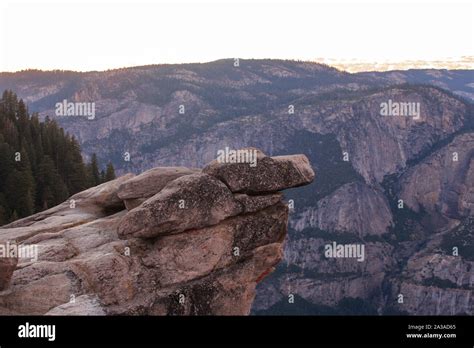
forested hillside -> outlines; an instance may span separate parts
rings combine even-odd
[[[114,167],[110,163],[105,171],[101,171],[96,156],[92,156],[90,163],[86,165],[83,160],[79,143],[75,138],[67,133],[53,120],[47,118],[41,123],[37,114],[30,115],[26,104],[10,91],[5,91],[0,102],[0,225],[51,207],[60,203],[73,194],[90,187],[115,178]]]

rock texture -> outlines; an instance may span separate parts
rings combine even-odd
[[[338,314],[347,313],[347,308],[337,311],[347,298],[356,301],[353,314],[367,313],[393,315],[474,315],[474,270],[473,166],[474,132],[462,132],[423,157],[400,174],[388,178],[381,187],[373,186],[357,181],[342,185],[333,192],[318,200],[313,207],[303,207],[290,215],[290,233],[285,249],[285,265],[280,264],[280,269],[259,287],[253,309],[258,314],[291,313],[292,308],[287,299],[289,294],[297,294],[306,305],[328,306]],[[364,245],[366,257],[365,262],[358,262],[354,259],[327,259],[324,255],[324,246],[335,241],[340,244],[355,243]],[[313,307],[307,314],[325,314],[326,307]],[[404,206],[399,206],[400,198]]]
[[[215,158],[219,149],[257,147],[271,156],[304,152],[318,172],[317,184],[289,190],[284,195],[294,201],[295,208],[290,211],[288,239],[284,253],[286,262],[257,287],[258,294],[253,306],[256,311],[268,309],[292,293],[308,303],[295,303],[299,311],[314,305],[333,305],[349,298],[366,301],[357,308],[362,314],[371,306],[379,313],[473,314],[472,285],[443,278],[443,274],[421,279],[413,265],[440,257],[456,279],[469,279],[473,269],[448,260],[459,258],[468,266],[472,260],[473,227],[465,220],[473,217],[473,142],[472,70],[418,70],[349,74],[316,63],[273,60],[241,60],[237,69],[229,59],[203,64],[162,65],[89,73],[51,72],[22,72],[0,75],[0,89],[11,88],[43,117],[54,115],[54,104],[66,98],[70,101],[94,101],[97,105],[97,118],[92,121],[76,118],[55,118],[59,123],[79,140],[85,155],[95,153],[105,162],[112,160],[118,173],[139,173],[154,167],[173,166],[202,167]],[[235,215],[232,198],[224,202],[230,208],[222,218],[214,213],[201,217],[210,221],[224,220],[203,228],[216,228],[226,221],[255,213],[277,204],[280,197],[259,187],[258,177],[275,180],[273,187],[296,183],[277,173],[263,172],[247,181],[215,162],[206,168],[206,174],[215,174],[231,192],[241,211]],[[116,211],[136,208],[140,211],[128,217],[133,233],[154,236],[158,231],[139,223],[154,209],[162,210],[156,188],[168,184],[169,177],[161,176],[161,185],[132,184],[132,196],[118,196]],[[58,212],[53,219],[36,217],[18,231],[7,233],[26,240],[35,228],[56,231],[74,227],[78,220],[92,222],[103,209],[98,207],[92,211],[83,209],[75,215]],[[323,245],[334,242],[365,244],[369,263],[349,260],[321,258]],[[420,103],[420,117],[381,117],[380,105],[388,101]],[[168,213],[156,221],[167,227],[170,234],[194,223]],[[66,258],[76,252],[71,243],[56,258]],[[281,306],[273,314],[287,314],[295,309]],[[233,164],[243,174],[253,173],[250,167]],[[136,177],[138,182],[152,176],[163,168]],[[405,294],[405,305],[397,305],[398,294]],[[49,240],[50,254],[54,254],[58,245]],[[123,160],[123,153],[130,153],[131,163]],[[451,249],[459,246],[459,256],[453,256]],[[404,209],[397,208],[399,198],[404,201]],[[49,222],[62,220],[58,226],[48,226]],[[459,161],[453,162],[453,152],[458,152]],[[458,234],[458,226],[467,226],[464,232]],[[147,199],[153,199],[144,209],[140,209]],[[82,302],[83,306],[95,303],[89,299]],[[294,114],[289,113],[289,105],[294,106]],[[275,161],[267,159],[269,169]],[[444,236],[454,236],[445,243]],[[185,107],[185,114],[180,113],[181,105]],[[181,193],[175,188],[175,199]]]
[[[119,198],[123,200],[128,210],[130,210],[138,206],[150,197],[161,191],[168,183],[182,176],[199,172],[199,170],[182,167],[158,167],[146,171],[143,173],[127,181],[120,186],[117,194]]]
[[[282,158],[270,158],[261,153],[262,167],[259,171],[258,187],[264,194],[235,193],[213,173],[202,173],[184,168],[157,168],[135,177],[127,175],[75,195],[61,205],[1,228],[1,241],[15,243],[23,247],[34,246],[38,249],[37,259],[0,259],[0,314],[7,315],[27,314],[34,315],[242,315],[249,314],[254,297],[256,284],[269,274],[283,257],[283,244],[287,230],[288,208],[277,191],[289,186],[309,184],[315,176],[307,159],[301,155]],[[223,164],[218,167],[228,175],[251,179],[245,167]],[[146,200],[130,210],[125,208],[126,200]],[[291,178],[283,182],[265,181],[261,178]]]
[[[474,133],[467,133],[458,136],[446,146],[432,154],[427,160],[413,167],[402,176],[401,183],[401,197],[411,209],[418,212],[422,207],[431,213],[438,213],[456,219],[474,215]]]
[[[8,287],[9,284],[13,273],[16,268],[17,262],[18,260],[15,258],[1,258],[0,261],[0,291],[3,290]]]
[[[363,237],[367,235],[381,235],[387,232],[392,223],[392,216],[388,202],[382,193],[359,182],[354,182],[342,186],[336,191],[320,200],[315,208],[307,208],[290,222],[295,231],[300,231],[308,227],[315,227],[321,230],[327,230],[353,233],[359,237]]]
[[[204,168],[203,172],[219,179],[227,185],[232,192],[240,192],[254,194],[276,191],[286,188],[296,187],[307,184],[313,180],[315,174],[309,165],[309,162],[305,155],[285,156],[267,157],[259,150],[257,156],[257,165],[253,167],[246,163],[231,163],[233,164],[220,163],[216,160],[211,163]]]
[[[418,253],[410,259],[402,277],[397,279],[393,278],[390,280],[391,298],[397,299],[399,295],[403,295],[403,303],[392,301],[392,306],[411,314],[420,315],[474,315],[474,282],[473,261],[468,261],[459,256],[443,255],[430,250]]]

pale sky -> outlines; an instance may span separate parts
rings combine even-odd
[[[168,1],[124,0],[120,1],[98,0],[50,0],[0,0],[0,71],[14,71],[25,69],[103,70],[121,67],[165,63],[202,62],[225,58],[272,58],[314,60],[321,57],[344,60],[359,59],[371,61],[386,60],[434,60],[474,55],[474,1],[445,1],[399,0],[395,2],[385,1],[328,1],[254,0]]]

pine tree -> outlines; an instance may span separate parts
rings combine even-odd
[[[29,158],[26,151],[23,147],[19,152],[15,153],[15,168],[10,172],[6,181],[6,188],[8,203],[17,213],[20,216],[27,216],[33,214],[35,205],[34,203],[35,199],[35,181],[31,169]]]
[[[110,162],[107,164],[105,178],[105,182],[106,182],[116,179],[115,170],[112,163]]]
[[[88,165],[89,169],[89,175],[90,185],[93,186],[99,185],[101,182],[98,161],[96,154],[92,154],[92,155],[90,164]]]
[[[0,101],[0,225],[13,221],[59,204],[70,196],[91,186],[97,185],[108,178],[115,177],[113,167],[109,168],[100,177],[100,168],[96,154],[92,155],[91,162],[87,167],[83,160],[79,144],[75,138],[66,133],[56,122],[48,117],[42,123],[37,114],[29,115],[28,106],[11,91],[5,91]]]
[[[1,192],[0,193],[0,226],[5,224],[9,222],[10,216],[11,215],[8,209],[9,209],[5,195]]]
[[[76,139],[72,137],[70,142],[68,151],[71,156],[71,163],[66,175],[67,175],[66,184],[67,182],[69,192],[71,195],[81,191],[85,189],[90,186],[88,182],[86,166],[84,164],[79,144]]]
[[[38,187],[39,185],[37,204],[38,210],[47,209],[60,203],[67,199],[68,195],[67,188],[54,165],[54,163],[49,156],[44,156],[43,160],[39,166],[38,173]]]

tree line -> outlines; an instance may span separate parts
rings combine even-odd
[[[42,122],[37,113],[29,114],[26,104],[11,91],[5,91],[0,100],[0,226],[15,220],[52,207],[66,200],[71,195],[115,178],[114,166],[110,163],[102,170],[95,154],[92,155],[89,163],[85,163],[82,156],[80,146],[76,138],[65,131],[53,120],[47,117]]]

